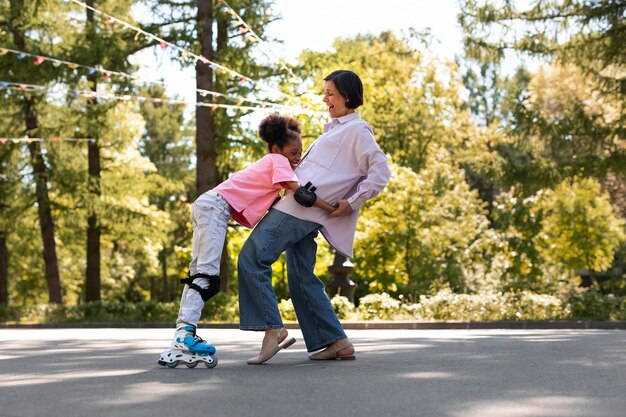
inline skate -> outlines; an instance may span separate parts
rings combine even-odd
[[[158,361],[159,365],[171,368],[177,367],[179,363],[183,363],[189,368],[195,368],[199,362],[203,362],[207,368],[213,368],[217,365],[218,361],[217,357],[215,356],[216,350],[214,346],[196,335],[196,328],[188,325],[178,328],[170,348],[162,352]]]

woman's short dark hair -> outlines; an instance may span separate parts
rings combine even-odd
[[[358,75],[352,71],[346,70],[336,70],[324,78],[324,81],[332,81],[341,96],[347,99],[346,108],[355,109],[363,104],[363,85]]]

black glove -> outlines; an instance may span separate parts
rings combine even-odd
[[[312,186],[311,182],[307,182],[306,186],[301,186],[295,191],[294,195],[294,199],[301,205],[305,207],[309,207],[313,206],[317,198],[315,193],[316,187]]]

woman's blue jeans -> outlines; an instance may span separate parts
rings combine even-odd
[[[308,352],[318,350],[346,336],[327,295],[323,283],[314,275],[317,247],[315,239],[321,226],[316,223],[302,220],[272,208],[252,232],[242,248],[238,258],[238,270],[240,330],[263,330],[283,327],[272,283],[272,264],[278,259],[282,252],[286,250],[287,269],[290,295]]]

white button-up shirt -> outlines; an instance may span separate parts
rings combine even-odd
[[[372,129],[368,123],[362,120],[359,113],[357,112],[335,119],[324,127],[324,133],[308,148],[295,172],[302,186],[310,181],[317,189],[316,194],[331,204],[336,204],[339,199],[346,199],[353,209],[352,213],[346,216],[330,217],[325,210],[315,207],[306,208],[295,202],[292,192],[287,192],[285,197],[274,208],[301,219],[317,223],[323,225],[321,232],[328,242],[339,252],[349,257],[353,257],[353,245],[359,211],[360,207],[368,200],[379,194],[387,184],[391,175],[386,156],[375,141]]]

